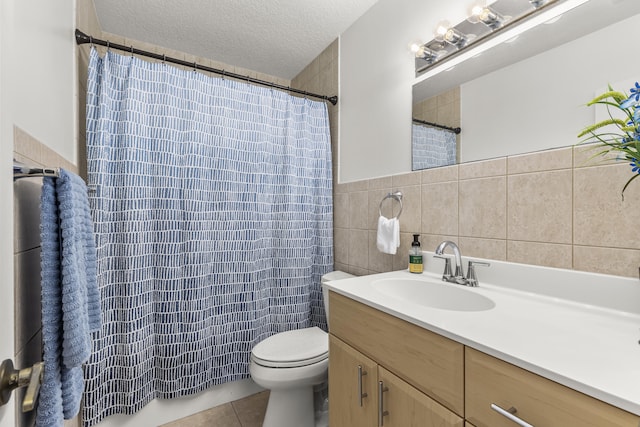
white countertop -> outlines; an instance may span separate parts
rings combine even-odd
[[[432,308],[383,294],[370,286],[373,280],[388,278],[407,278],[425,280],[425,286],[442,285],[441,274],[434,273],[442,264],[425,254],[431,270],[419,275],[410,273],[406,270],[359,277],[331,282],[325,285],[329,289],[387,313],[518,366],[640,416],[640,289],[640,280],[491,261],[493,272],[477,269],[480,285],[476,288],[463,287],[467,291],[482,294],[495,302],[495,307],[484,311],[455,311]],[[495,281],[501,271],[513,283],[513,275],[525,275],[517,285],[510,286],[483,282],[483,274]],[[541,293],[536,292],[536,280],[545,280],[539,286]],[[576,299],[567,299],[572,292],[581,293]],[[559,278],[561,283],[554,283],[551,278]],[[461,286],[447,283],[446,286]]]

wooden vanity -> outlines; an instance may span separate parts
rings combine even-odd
[[[336,427],[384,426],[391,427],[449,427],[511,427],[515,426],[560,427],[640,427],[640,417],[514,365],[332,291],[329,295],[330,318],[329,393],[329,426]]]

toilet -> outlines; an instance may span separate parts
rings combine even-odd
[[[317,327],[282,332],[271,336],[254,346],[251,353],[250,374],[255,383],[264,388],[271,390],[264,420],[263,427],[315,427],[314,398],[314,386],[324,383],[327,379],[328,371],[328,333]],[[334,271],[322,276],[322,284],[355,276],[339,271]],[[328,316],[328,292],[323,287],[323,297],[325,309]]]

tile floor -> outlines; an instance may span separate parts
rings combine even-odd
[[[264,391],[239,400],[224,404],[163,425],[160,427],[261,427],[267,404],[269,395],[269,391]]]

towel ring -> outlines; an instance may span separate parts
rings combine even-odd
[[[394,193],[388,193],[381,201],[379,207],[379,215],[382,216],[382,206],[384,201],[391,198],[396,200],[399,202],[400,206],[400,210],[396,216],[395,215],[395,219],[399,219],[403,209],[403,204],[402,199],[403,195],[402,192],[398,191]]]

